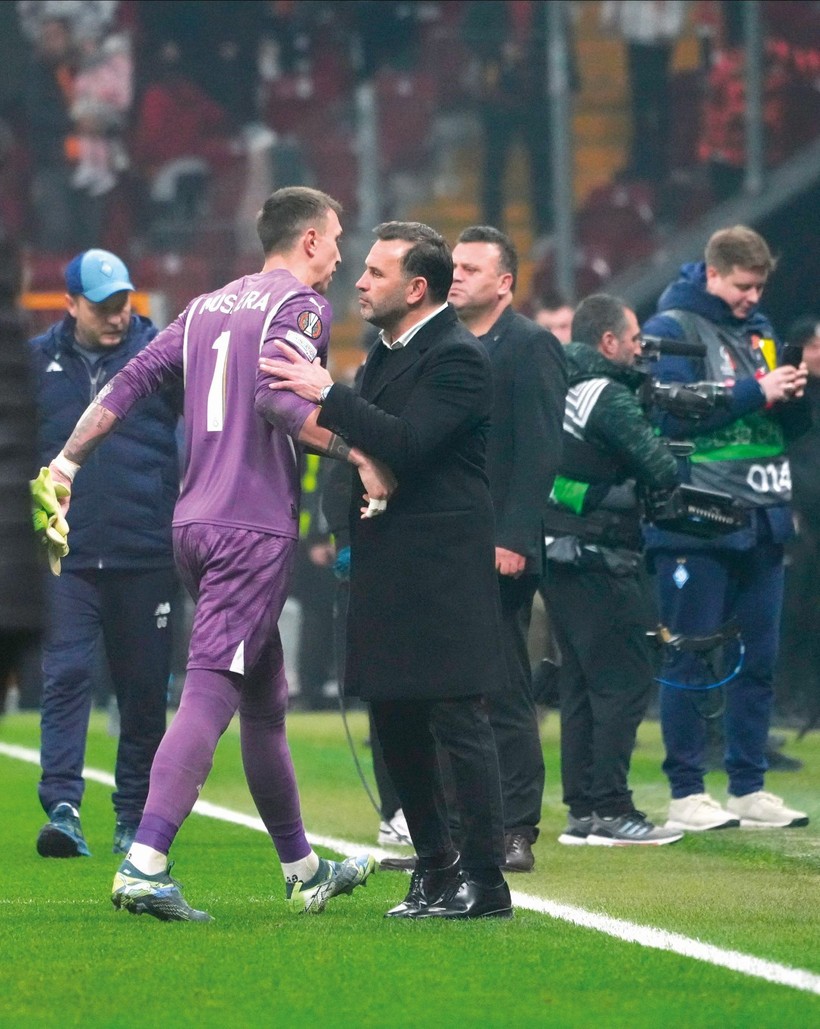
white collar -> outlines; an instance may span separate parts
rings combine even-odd
[[[419,321],[390,343],[385,337],[385,330],[381,330],[379,337],[382,343],[390,350],[397,350],[406,347],[407,345],[415,335],[424,325],[448,307],[446,300],[441,306]]]

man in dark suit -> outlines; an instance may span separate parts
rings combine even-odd
[[[367,360],[359,393],[333,380],[318,362],[309,363],[285,345],[279,348],[288,361],[262,362],[263,370],[279,378],[279,385],[321,405],[319,424],[377,457],[394,471],[399,486],[389,501],[360,501],[362,485],[355,479],[351,512],[351,573],[346,672],[346,690],[370,702],[388,769],[399,796],[419,860],[405,901],[387,912],[390,917],[468,918],[512,915],[509,891],[498,867],[505,861],[502,804],[496,750],[482,695],[506,684],[494,550],[493,510],[484,465],[492,399],[492,373],[486,352],[462,325],[446,301],[452,278],[452,256],[444,239],[427,225],[391,222],[380,225],[357,287],[362,316],[382,331]],[[450,756],[461,828],[461,855],[450,837],[436,746]],[[379,518],[367,518],[371,508],[383,510]]]
[[[518,264],[516,250],[508,236],[492,226],[471,226],[462,232],[453,251],[454,273],[449,299],[462,321],[486,348],[493,369],[494,397],[486,466],[495,513],[495,563],[501,595],[504,652],[509,685],[488,695],[488,709],[499,756],[505,824],[506,870],[528,872],[534,867],[532,845],[538,836],[545,773],[532,686],[527,640],[534,593],[545,570],[544,541],[544,512],[560,459],[567,378],[565,355],[556,337],[512,309]]]

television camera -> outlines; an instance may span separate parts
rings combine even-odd
[[[639,391],[639,400],[645,411],[660,410],[691,422],[708,417],[717,407],[728,406],[731,398],[731,388],[716,382],[662,383],[652,379],[648,365],[662,356],[676,356],[699,359],[706,356],[705,344],[646,335],[642,337],[639,367],[645,372],[645,380]],[[670,491],[650,493],[644,497],[644,516],[659,528],[707,538],[712,538],[739,530],[748,524],[748,514],[729,494],[682,484]],[[682,440],[669,442],[670,451],[678,458],[686,459],[694,452],[694,443]]]

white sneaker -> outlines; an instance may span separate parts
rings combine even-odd
[[[665,824],[665,828],[687,831],[701,831],[737,827],[741,824],[739,818],[731,812],[724,809],[707,793],[703,793],[670,800],[668,819]]]
[[[397,846],[413,846],[408,827],[402,810],[398,809],[389,821],[381,820],[377,842],[380,845]]]
[[[782,798],[764,791],[757,791],[740,797],[730,795],[727,802],[727,808],[740,818],[740,826],[748,828],[780,828],[806,826],[810,820],[805,813],[786,807]]]

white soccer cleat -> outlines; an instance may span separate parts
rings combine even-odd
[[[318,913],[323,911],[328,901],[339,894],[351,894],[356,886],[365,885],[367,878],[375,871],[376,863],[374,856],[369,854],[361,854],[354,857],[350,857],[341,862],[320,859],[319,868],[313,877],[307,882],[296,880],[286,884],[286,901],[293,913]]]

